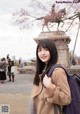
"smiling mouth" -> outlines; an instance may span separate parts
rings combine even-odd
[[[42,59],[46,59],[46,57],[41,57]]]

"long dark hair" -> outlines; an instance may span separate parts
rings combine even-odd
[[[36,85],[39,85],[39,81],[40,81],[39,75],[41,74],[43,75],[41,77],[42,81],[44,76],[47,72],[48,74],[48,72],[52,65],[57,63],[58,57],[57,49],[55,44],[53,40],[49,39],[42,39],[44,40],[39,40],[38,43],[36,51],[36,70],[34,79],[33,83]],[[42,73],[43,70],[45,66],[45,63],[40,60],[38,56],[38,51],[39,47],[47,48],[49,50],[50,54],[50,59],[47,65],[46,71],[42,74]]]

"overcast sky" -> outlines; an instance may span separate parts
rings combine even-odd
[[[13,26],[11,23],[11,21],[12,13],[17,10],[21,8],[26,8],[28,1],[26,0],[0,0],[0,57],[1,57],[5,56],[5,58],[7,54],[10,54],[10,56],[14,56],[15,54],[16,58],[22,57],[23,59],[27,59],[35,56],[35,52],[36,44],[34,40],[32,39],[36,36],[35,35],[37,36],[37,34],[31,31],[24,30],[20,30],[17,26]]]
[[[36,43],[33,39],[33,38],[38,36],[41,31],[37,28],[36,28],[33,30],[21,30],[17,27],[19,26],[13,26],[11,22],[12,13],[21,8],[26,8],[27,6],[30,2],[30,0],[0,0],[0,58],[2,57],[6,57],[7,54],[10,54],[11,58],[12,56],[16,56],[16,58],[18,58],[22,57],[24,59],[28,59],[34,57],[35,57]],[[74,30],[73,28],[73,31],[69,33],[70,36],[72,40],[70,44],[69,43],[70,50],[73,50],[74,43],[75,41],[75,36],[77,28],[77,25]],[[80,38],[78,38],[78,39],[75,52],[79,57],[80,55]]]

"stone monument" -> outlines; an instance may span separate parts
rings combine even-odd
[[[33,39],[37,42],[42,39],[47,39],[54,40],[58,51],[58,62],[63,66],[66,68],[69,68],[70,67],[70,63],[69,50],[68,45],[70,42],[70,37],[66,35],[64,31],[51,31],[47,32],[41,32],[38,37],[37,37]]]

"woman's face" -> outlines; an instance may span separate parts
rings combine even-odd
[[[47,64],[50,59],[50,53],[48,49],[47,48],[39,47],[38,50],[38,56],[41,61]]]

